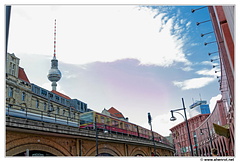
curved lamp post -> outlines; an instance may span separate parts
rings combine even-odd
[[[192,145],[190,134],[188,123],[186,112],[185,103],[184,105],[184,100],[182,97],[182,100],[183,108],[181,108],[173,110],[170,111],[172,116],[171,115],[170,121],[175,121],[177,119],[173,114],[173,112],[177,112],[177,113],[181,114],[184,119],[186,123],[186,127],[188,134],[189,143],[191,152],[191,155],[194,156],[193,154],[193,150]],[[182,110],[184,111],[184,116],[180,113],[176,111],[178,111]]]

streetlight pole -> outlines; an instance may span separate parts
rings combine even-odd
[[[184,105],[184,100],[182,97],[183,111],[184,109],[185,120],[187,128],[189,142],[191,151],[191,155],[194,156],[193,154],[193,150],[192,145],[190,134],[188,123],[186,112],[185,103]]]
[[[151,125],[152,119],[150,113],[148,113],[148,123],[149,123],[152,135],[152,139],[154,147],[154,156],[156,156],[156,147],[154,139],[154,135],[152,129],[152,123]]]
[[[97,119],[95,115],[95,123],[96,137],[96,156],[98,156],[98,135],[97,124],[96,119]]]
[[[203,135],[202,129],[203,130],[207,129],[208,130],[208,134],[211,145],[211,148],[213,148],[213,145],[211,136],[208,122],[207,123],[207,128],[204,128],[200,129],[200,134]]]
[[[193,151],[191,139],[190,134],[188,123],[186,112],[185,103],[184,105],[184,100],[182,97],[182,100],[183,108],[172,110],[171,111],[172,118],[171,116],[170,120],[172,121],[176,120],[176,117],[173,116],[173,112],[180,111],[180,110],[184,110],[184,118],[186,123],[186,127],[188,135],[189,143],[192,157],[193,155],[194,157]]]

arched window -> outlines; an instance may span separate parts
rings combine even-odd
[[[13,97],[13,88],[11,87],[9,87],[9,91],[8,95],[9,97]]]

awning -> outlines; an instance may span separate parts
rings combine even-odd
[[[230,136],[229,129],[229,125],[220,126],[220,125],[213,123],[214,129],[216,134],[220,135],[221,136],[225,136],[223,137],[229,138]]]

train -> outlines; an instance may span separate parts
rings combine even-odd
[[[79,127],[79,123],[77,119],[73,119],[66,117],[58,115],[55,114],[55,115],[47,113],[43,111],[37,111],[33,109],[27,108],[23,108],[19,109],[20,106],[18,106],[14,105],[15,108],[11,107],[7,107],[6,110],[6,116],[10,116],[27,119],[44,122],[52,123],[56,123],[58,124],[71,126],[75,127]]]
[[[14,105],[14,107],[10,106],[12,107],[7,106],[6,109],[6,116],[11,116],[15,117],[28,119],[32,120],[58,124],[71,126],[73,127],[77,127],[81,129],[89,129],[101,131],[106,131],[109,133],[113,133],[120,134],[128,136],[132,136],[145,139],[152,140],[152,133],[154,137],[154,141],[170,145],[169,141],[164,137],[157,133],[153,131],[153,132],[145,128],[127,121],[122,120],[115,117],[92,111],[81,113],[79,118],[75,119],[70,118],[65,116],[49,114],[47,114],[43,111],[38,110],[39,112],[38,111],[37,113],[35,109],[26,108],[28,109],[21,109],[20,110],[21,106]]]
[[[133,136],[146,139],[152,140],[152,136],[154,137],[154,141],[166,144],[170,144],[168,140],[164,137],[157,133],[153,131],[151,131],[145,128],[127,121],[119,119],[115,117],[92,111],[88,112],[82,113],[80,115],[80,128],[85,129],[96,129],[104,131],[107,131],[111,133],[117,133],[129,136]]]

